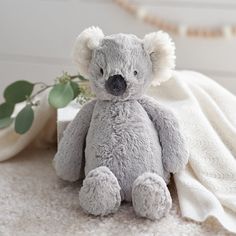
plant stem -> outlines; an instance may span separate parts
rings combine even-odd
[[[74,76],[69,76],[71,80],[78,78],[80,77],[77,75],[72,75]]]
[[[78,78],[79,79],[82,81],[86,81],[88,79],[86,79],[82,76],[79,74],[77,75],[75,75],[69,76],[71,80]]]
[[[28,99],[32,100],[38,95],[43,92],[47,89],[51,87],[53,87],[53,85],[46,85],[46,86],[38,91]]]
[[[40,85],[47,86],[47,84],[43,82],[35,82],[34,85]]]

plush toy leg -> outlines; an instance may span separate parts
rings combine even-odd
[[[136,179],[133,184],[132,193],[132,199],[134,210],[138,216],[145,217],[154,220],[160,219],[168,213],[170,209],[172,204],[172,200],[168,189],[165,182],[161,177],[154,173],[147,173],[149,172],[143,174]]]
[[[85,212],[94,215],[105,215],[116,212],[121,204],[120,187],[118,181],[114,174],[106,167],[102,166],[90,171],[84,180],[79,195],[79,200],[81,206]]]

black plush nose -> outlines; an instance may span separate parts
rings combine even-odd
[[[119,96],[123,94],[124,94],[125,91],[127,86],[126,82],[122,76],[118,74],[116,75],[110,76],[106,82],[105,83],[105,87],[107,91],[108,92],[113,95],[115,96]]]

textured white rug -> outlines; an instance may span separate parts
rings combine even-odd
[[[62,181],[57,178],[51,165],[51,161],[55,152],[54,148],[50,150],[34,149],[29,147],[14,158],[0,164],[0,236],[18,236],[31,235],[48,236],[61,235],[65,236],[90,235],[125,235],[129,236],[158,235],[189,235],[193,236],[198,235],[233,235],[224,230],[217,221],[212,218],[203,223],[198,223],[185,219],[181,218],[179,210],[176,192],[174,188],[173,181],[170,187],[173,199],[173,206],[169,215],[165,218],[158,222],[154,222],[136,217],[133,212],[132,207],[128,204],[123,204],[119,211],[114,215],[103,218],[88,216],[81,211],[78,204],[78,192],[80,183],[70,184]]]

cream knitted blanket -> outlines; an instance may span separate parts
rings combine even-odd
[[[236,233],[236,97],[207,77],[195,72],[176,72],[174,78],[165,83],[160,87],[151,89],[149,94],[156,98],[160,102],[169,107],[176,115],[182,127],[183,132],[186,138],[187,144],[190,151],[190,158],[186,169],[180,173],[175,175],[175,179],[182,216],[190,218],[199,221],[203,221],[210,216],[216,217],[221,224],[228,230]]]
[[[208,78],[198,73],[187,71],[183,71],[174,73],[173,78],[163,84],[159,87],[152,87],[148,93],[162,103],[169,107],[176,115],[179,121],[190,151],[190,160],[185,170],[174,176],[177,189],[182,216],[198,221],[202,221],[211,216],[215,217],[228,230],[236,233],[236,97]],[[39,133],[43,134],[43,142],[47,138],[51,139],[57,124],[53,118],[53,112],[49,107],[44,99],[37,111],[36,115],[36,119],[30,132],[23,136],[16,135],[13,131],[13,126],[0,132],[0,161],[8,159],[26,147],[35,138],[39,139]]]

